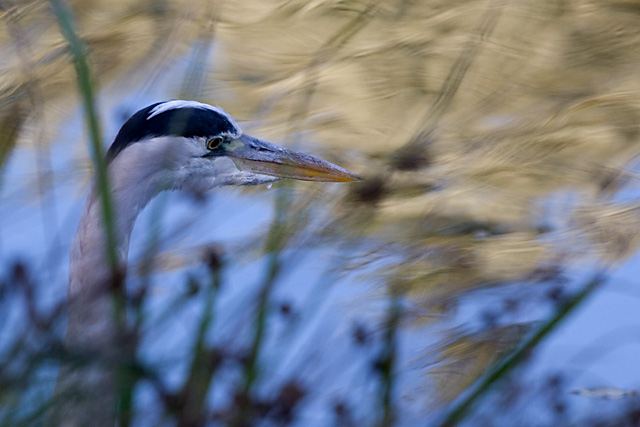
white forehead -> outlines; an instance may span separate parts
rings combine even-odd
[[[195,108],[208,110],[217,112],[226,118],[240,132],[240,128],[232,116],[223,109],[219,107],[191,100],[171,100],[158,105],[152,109],[146,119],[149,120],[155,116],[167,111],[185,108]]]

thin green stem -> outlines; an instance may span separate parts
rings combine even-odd
[[[190,426],[204,424],[206,419],[206,398],[210,389],[213,378],[218,366],[213,357],[215,353],[207,346],[206,341],[207,335],[214,320],[215,303],[221,283],[221,264],[211,265],[211,283],[207,286],[203,313],[198,330],[195,344],[192,352],[193,358],[188,377],[183,386],[181,395],[182,397],[178,423],[178,426]]]
[[[106,234],[108,258],[111,269],[115,273],[119,270],[114,229],[114,215],[106,164],[100,128],[95,106],[95,100],[92,74],[87,60],[88,56],[85,45],[80,39],[74,29],[71,13],[62,0],[50,0],[62,34],[66,40],[73,59],[77,77],[78,88],[82,98],[86,122],[91,142],[91,152],[97,178],[97,182],[101,203],[104,226]]]
[[[248,413],[250,398],[253,387],[259,375],[259,358],[266,330],[267,317],[271,292],[281,269],[281,262],[280,255],[286,239],[286,213],[291,201],[286,187],[279,187],[276,198],[276,211],[274,223],[270,231],[269,237],[266,243],[266,250],[268,254],[268,264],[264,282],[258,296],[258,303],[254,334],[246,367],[242,392],[243,400],[240,406],[238,416],[239,424],[251,419]]]
[[[72,14],[62,0],[50,0],[52,7],[60,28],[61,33],[66,40],[72,57],[76,73],[78,87],[82,100],[86,123],[91,142],[90,147],[95,170],[103,223],[106,240],[106,253],[112,277],[112,294],[114,318],[117,331],[121,337],[126,328],[126,314],[125,299],[122,293],[123,288],[115,235],[115,224],[113,203],[111,194],[98,117],[96,111],[94,89],[94,82],[88,60],[88,55],[86,47],[75,31]],[[120,362],[116,371],[116,382],[118,389],[118,417],[119,425],[125,427],[130,424],[133,394],[133,382],[129,370]],[[131,356],[135,354],[134,348],[126,356]],[[107,389],[102,393],[109,393]]]
[[[243,398],[238,411],[237,426],[251,419],[248,413],[251,392],[259,374],[259,356],[266,331],[266,327],[269,298],[273,287],[282,268],[282,263],[280,254],[285,245],[286,235],[287,208],[292,204],[287,192],[287,187],[283,186],[278,189],[276,200],[276,217],[267,241],[266,248],[268,255],[268,264],[265,279],[258,297],[258,303],[254,335],[245,371],[244,383],[242,393]],[[342,46],[362,28],[369,22],[373,11],[380,2],[379,0],[374,2],[351,21],[337,32],[326,42],[312,61],[307,70],[309,76],[319,63],[329,58],[331,47],[338,49]],[[295,135],[301,119],[308,110],[308,106],[314,92],[315,82],[310,76],[309,89],[302,98],[299,106],[295,108],[291,118],[294,128],[293,134]]]
[[[389,306],[385,328],[384,345],[381,355],[378,362],[378,367],[380,375],[380,399],[382,407],[381,418],[379,424],[382,427],[389,427],[393,425],[395,420],[395,415],[393,403],[394,377],[394,369],[396,358],[396,341],[397,331],[401,316],[401,307],[400,298],[395,291],[390,297]]]
[[[462,421],[477,400],[483,397],[491,387],[519,365],[532,350],[545,338],[584,301],[605,281],[605,272],[599,272],[582,289],[563,305],[542,325],[538,331],[523,342],[520,347],[506,357],[480,381],[473,392],[449,410],[440,426],[445,427],[453,426]]]

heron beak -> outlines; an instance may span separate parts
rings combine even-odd
[[[282,178],[290,178],[299,180],[331,182],[350,182],[362,180],[357,174],[331,163],[309,155],[291,150],[281,146],[246,135],[242,135],[225,149],[225,154],[232,159],[238,168],[254,173]]]

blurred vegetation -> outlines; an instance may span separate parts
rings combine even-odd
[[[172,94],[222,106],[242,122],[257,125],[256,134],[294,146],[316,143],[324,158],[364,175],[361,184],[325,189],[309,183],[279,186],[275,219],[266,235],[228,250],[228,260],[247,252],[268,258],[268,265],[247,327],[253,331],[251,345],[243,351],[213,346],[206,341],[224,261],[211,247],[186,249],[207,255],[209,277],[193,278],[184,297],[207,299],[185,381],[172,389],[142,360],[127,361],[133,388],[138,380],[151,383],[166,417],[179,425],[293,423],[311,391],[295,378],[268,395],[254,391],[270,372],[260,372],[260,352],[268,324],[273,286],[296,260],[288,251],[323,245],[349,253],[336,274],[351,274],[382,287],[387,311],[372,328],[382,330],[371,356],[378,391],[372,403],[377,415],[363,421],[337,400],[332,415],[337,425],[401,424],[404,400],[417,400],[425,407],[445,408],[480,378],[500,364],[536,326],[517,322],[532,292],[551,313],[547,327],[566,314],[568,295],[580,287],[568,285],[569,270],[586,265],[607,266],[625,259],[638,250],[639,205],[617,196],[638,179],[633,169],[640,146],[640,5],[634,0],[557,0],[375,1],[297,0],[228,2],[207,0],[79,0],[70,2],[77,34],[86,46],[96,94],[126,97],[155,92],[157,80],[172,63],[188,63],[185,78],[172,81]],[[20,145],[42,157],[39,185],[32,193],[41,197],[51,185],[45,153],[55,150],[65,118],[81,105],[72,56],[49,2],[40,0],[0,1],[5,54],[0,69],[0,167]],[[38,366],[77,356],[66,354],[59,331],[64,305],[40,314],[28,267],[8,264],[0,289],[0,307],[23,301],[31,329],[0,352],[0,403],[16,410],[0,411],[1,424],[30,425],[47,411],[47,392],[31,385],[38,382]],[[516,284],[521,291],[507,293],[504,313],[488,313],[483,326],[470,330],[450,329],[439,344],[425,349],[424,394],[409,397],[396,378],[406,367],[399,365],[396,345],[400,332],[431,334],[429,326],[455,317],[461,300],[478,291]],[[229,392],[228,406],[207,407],[206,397],[218,371],[230,365],[240,372],[242,386]],[[142,276],[183,267],[192,257],[153,249],[136,271]],[[74,146],[79,172],[89,170],[86,137],[79,136]],[[637,404],[614,421],[619,425],[630,424],[638,413]],[[144,288],[129,303],[138,308],[148,289]],[[560,210],[549,200],[570,194]],[[137,335],[147,319],[133,317]],[[358,328],[354,340],[363,343],[367,335]]]

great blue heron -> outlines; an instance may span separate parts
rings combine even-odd
[[[117,255],[122,266],[126,261],[131,233],[138,214],[156,194],[165,190],[188,189],[200,192],[227,185],[253,185],[271,182],[283,178],[317,181],[349,182],[360,179],[354,173],[325,161],[244,134],[233,118],[221,108],[193,101],[173,100],[151,105],[135,113],[121,128],[107,154],[109,183],[115,214],[114,230]],[[103,353],[117,346],[109,288],[113,281],[113,271],[107,259],[107,245],[98,189],[94,186],[89,193],[70,252],[69,317],[66,338],[67,346],[74,351]],[[113,425],[112,413],[115,405],[107,384],[113,380],[103,367],[78,369],[73,366],[64,366],[61,372],[56,392],[77,388],[58,401],[61,406],[52,419],[54,423],[69,425]],[[77,398],[94,400],[88,405],[77,402]],[[85,396],[90,391],[94,396]]]

